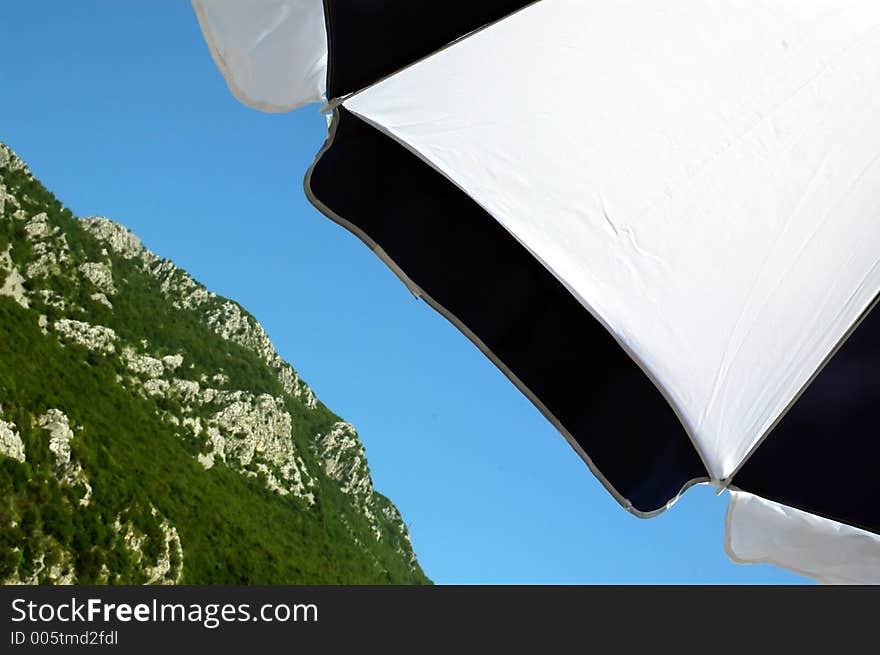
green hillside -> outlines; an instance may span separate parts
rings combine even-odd
[[[395,506],[373,488],[363,448],[354,429],[331,412],[277,353],[260,325],[237,304],[208,291],[184,271],[146,250],[128,230],[104,218],[78,219],[49,193],[9,149],[0,147],[0,583],[261,583],[265,584],[428,583],[411,548],[407,528]]]

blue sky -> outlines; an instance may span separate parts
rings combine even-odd
[[[3,3],[0,37],[5,52],[0,68],[0,138],[18,152],[47,186],[78,215],[105,215],[129,227],[153,250],[179,264],[214,291],[238,301],[259,319],[277,346],[329,407],[355,425],[364,441],[376,486],[397,504],[411,529],[416,553],[429,576],[439,583],[787,583],[803,579],[767,565],[737,566],[728,561],[722,549],[725,498],[704,487],[692,488],[674,508],[659,518],[639,521],[622,510],[555,430],[464,336],[410,293],[359,240],[320,215],[302,196],[302,177],[327,134],[325,121],[314,106],[286,114],[264,114],[244,107],[233,98],[211,60],[188,2],[165,0],[89,1],[18,0]]]

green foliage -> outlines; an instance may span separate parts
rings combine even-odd
[[[256,353],[215,335],[197,312],[174,308],[155,279],[136,262],[102,251],[105,245],[90,235],[56,198],[25,172],[0,169],[0,178],[28,216],[46,211],[51,226],[60,228],[69,249],[69,258],[60,265],[60,274],[27,282],[33,301],[27,310],[8,297],[0,295],[0,403],[4,420],[15,423],[25,444],[27,462],[0,457],[0,582],[17,572],[21,579],[31,575],[36,554],[47,553],[46,565],[58,562],[59,552],[71,552],[78,583],[141,583],[145,576],[115,523],[131,524],[144,536],[143,555],[154,562],[163,549],[162,516],[177,528],[184,554],[183,582],[191,584],[341,584],[427,583],[427,577],[397,552],[402,546],[391,526],[382,530],[390,536],[377,542],[366,520],[334,481],[325,475],[312,445],[316,435],[327,431],[339,418],[321,404],[311,410],[296,399],[285,395],[286,408],[294,419],[294,445],[317,483],[315,505],[269,491],[259,479],[245,476],[220,462],[207,471],[193,458],[203,444],[180,434],[161,417],[163,412],[179,413],[181,407],[172,399],[144,398],[116,381],[126,370],[118,354],[97,354],[43,333],[37,323],[41,313],[51,322],[65,316],[113,328],[122,342],[136,344],[146,338],[154,356],[184,352],[187,379],[223,371],[229,378],[229,388],[283,396],[277,377]],[[75,428],[71,447],[93,490],[88,505],[82,506],[83,488],[59,483],[53,454],[48,450],[48,435],[33,420],[53,407],[63,411]],[[110,257],[116,288],[112,310],[89,298],[96,289],[77,279],[77,265]],[[22,267],[32,256],[32,244],[24,235],[24,221],[10,218],[18,206],[8,203],[0,222],[0,252],[10,244],[13,263]],[[48,289],[65,302],[66,310],[56,309],[34,292]]]

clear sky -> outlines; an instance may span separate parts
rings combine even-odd
[[[212,62],[189,3],[182,0],[76,0],[6,0],[0,12],[0,138],[13,148],[52,191],[78,215],[105,215],[131,228],[152,250],[175,261],[212,290],[240,302],[261,321],[278,348],[329,407],[357,427],[366,448],[376,487],[396,503],[411,529],[415,550],[427,574],[438,583],[783,583],[803,580],[769,565],[737,566],[723,553],[723,526],[727,500],[705,487],[692,488],[668,513],[642,521],[622,510],[555,430],[464,336],[410,293],[358,239],[322,216],[306,202],[301,178],[326,137],[326,122],[314,106],[286,114],[262,114],[235,101]]]

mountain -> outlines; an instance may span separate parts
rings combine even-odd
[[[38,181],[9,147],[0,147],[0,583],[191,584],[238,583],[287,584],[429,583],[414,554],[406,526],[394,504],[374,489],[362,444],[354,428],[325,407],[291,366],[279,356],[261,325],[237,303],[212,293],[175,264],[152,253],[128,229],[103,217],[76,218]]]

